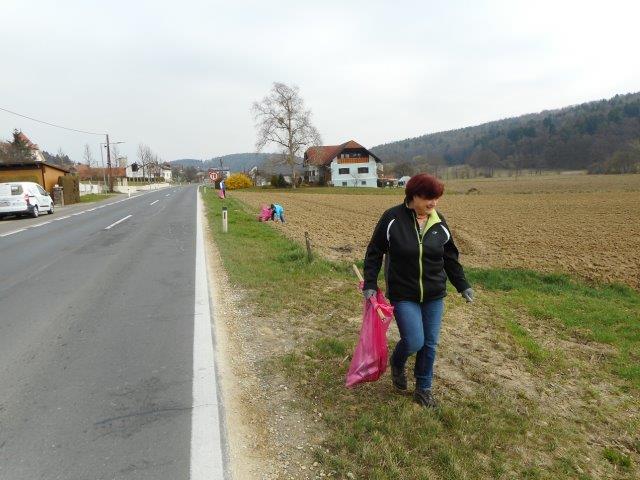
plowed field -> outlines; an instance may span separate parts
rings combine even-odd
[[[622,176],[557,176],[546,178],[528,178],[496,180],[470,180],[446,182],[447,192],[464,192],[476,187],[480,194],[445,194],[437,207],[446,217],[460,251],[463,265],[486,267],[523,267],[541,271],[571,273],[593,280],[622,282],[640,290],[640,175]],[[254,192],[240,191],[230,193],[258,212],[260,205],[278,202],[284,206],[287,224],[274,224],[288,236],[304,243],[304,232],[308,230],[315,251],[331,259],[362,259],[376,221],[386,209],[400,203],[404,196],[399,188],[396,196],[387,190],[375,194],[311,193],[268,190]],[[325,189],[329,192],[340,192],[339,189]]]

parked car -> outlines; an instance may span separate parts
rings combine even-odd
[[[54,214],[54,205],[53,200],[49,194],[39,184],[32,182],[9,182],[7,183],[0,183],[0,217],[12,215],[28,215],[35,218],[41,213],[46,211],[50,214]]]

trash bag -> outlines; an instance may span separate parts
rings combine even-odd
[[[393,307],[388,302],[379,288],[376,296],[364,301],[363,317],[359,340],[354,353],[346,378],[346,387],[351,388],[360,383],[376,381],[386,371],[388,359],[387,332],[393,316]],[[383,314],[385,319],[381,319],[378,313],[378,308]]]

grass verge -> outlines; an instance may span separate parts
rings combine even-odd
[[[561,274],[545,274],[523,270],[493,270],[470,270],[469,275],[473,283],[482,285],[486,290],[500,293],[501,303],[511,310],[523,307],[532,317],[554,324],[561,321],[563,337],[568,338],[572,337],[584,342],[594,342],[613,346],[611,357],[605,364],[608,369],[626,381],[629,388],[640,390],[640,295],[629,287],[620,284],[588,285]],[[542,350],[533,346],[529,348],[535,357],[544,357]]]
[[[213,235],[232,284],[246,290],[259,315],[286,319],[294,345],[264,365],[264,374],[284,373],[304,409],[318,413],[327,431],[324,443],[315,450],[316,461],[330,476],[340,478],[392,479],[577,478],[637,478],[640,451],[637,385],[637,320],[640,316],[640,295],[621,286],[589,286],[565,277],[542,275],[530,271],[472,270],[468,276],[481,289],[477,306],[465,306],[456,295],[449,296],[446,319],[452,335],[441,340],[456,348],[441,348],[443,366],[437,365],[437,392],[443,407],[429,412],[413,404],[410,398],[394,392],[386,375],[381,381],[349,390],[344,387],[344,378],[358,333],[361,302],[349,265],[316,258],[309,264],[303,247],[283,237],[279,232],[262,223],[233,197],[222,201],[212,192],[203,193]],[[501,358],[515,370],[513,377],[529,377],[527,388],[520,388],[486,375],[492,360],[483,361],[481,356]],[[607,343],[612,354],[599,358],[595,365],[565,349],[565,343],[576,338],[587,344]],[[224,204],[229,210],[229,233],[221,233],[221,208]],[[464,337],[467,344],[456,344],[454,331],[471,325],[471,334]],[[473,331],[483,334],[487,341],[473,338]],[[483,344],[491,347],[478,352]]]
[[[80,197],[80,203],[87,203],[99,201],[107,199],[116,195],[117,194],[87,194]]]

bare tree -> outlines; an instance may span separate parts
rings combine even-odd
[[[84,145],[84,150],[83,157],[86,163],[89,167],[92,167],[94,162],[92,152],[89,144],[88,143]]]
[[[110,145],[111,151],[111,155],[115,167],[120,167],[120,154],[119,149],[117,144],[112,144]]]
[[[306,109],[303,101],[299,94],[299,88],[295,86],[290,87],[282,83],[276,82],[267,96],[260,102],[254,102],[252,108],[258,134],[256,145],[257,150],[261,151],[267,144],[274,144],[285,151],[281,162],[290,166],[292,171],[292,182],[294,189],[296,185],[296,176],[295,167],[298,162],[298,158],[306,147],[318,145],[322,142],[319,132],[311,122],[311,111]]]
[[[153,157],[153,153],[149,146],[142,143],[138,145],[137,156],[141,164],[147,164],[151,161]]]
[[[415,166],[408,162],[401,162],[395,164],[393,170],[396,176],[399,177],[408,176],[412,176],[415,172]]]
[[[152,173],[154,177],[158,177],[160,174],[160,159],[158,155],[154,153],[152,157],[151,164],[151,173]]]
[[[438,177],[438,171],[443,169],[448,165],[442,156],[437,154],[433,154],[427,157],[425,168],[426,167],[427,171],[433,172],[434,176]]]
[[[149,146],[142,143],[138,145],[137,155],[140,165],[143,169],[143,177],[148,176],[149,170],[149,164],[152,162],[154,155],[152,151]],[[148,173],[145,176],[145,170]]]

